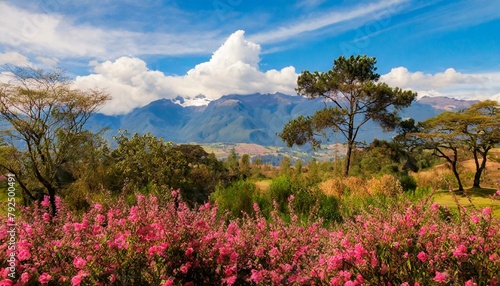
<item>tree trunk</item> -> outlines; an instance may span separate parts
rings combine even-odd
[[[436,151],[441,155],[436,155],[439,157],[444,158],[450,163],[452,170],[453,173],[457,181],[458,185],[458,191],[464,191],[464,190],[457,167],[458,157],[458,150],[455,148],[450,148],[453,152],[453,156],[446,155],[441,149],[437,148],[434,150]]]
[[[344,172],[343,176],[346,177],[348,177],[349,173],[351,158],[352,151],[353,147],[354,144],[352,142],[348,142],[347,147],[345,163],[344,168]]]
[[[475,163],[476,167],[476,174],[475,172],[473,187],[478,188],[480,188],[480,181],[482,173],[485,169],[486,168],[487,156],[487,151],[489,150],[485,150],[485,152],[480,152],[476,150],[473,152],[474,154]],[[482,160],[480,164],[479,163],[479,159],[477,155],[477,153],[480,153],[482,156]]]
[[[457,162],[455,161],[453,162],[451,162],[452,167],[452,171],[455,176],[456,179],[458,184],[458,191],[464,191],[464,189],[458,172],[457,167]]]
[[[51,189],[48,189],[50,205],[51,205],[51,215],[52,217],[56,216],[57,212],[56,202],[55,200],[56,190],[53,188],[49,188]]]

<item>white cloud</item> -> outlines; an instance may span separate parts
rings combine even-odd
[[[101,111],[107,114],[117,114],[129,112],[132,108],[143,106],[154,100],[161,98],[174,98],[179,95],[192,98],[200,94],[204,95],[210,100],[216,99],[226,94],[236,93],[243,94],[259,92],[264,93],[280,92],[294,94],[294,89],[297,77],[294,67],[290,66],[279,70],[260,71],[259,66],[261,49],[259,45],[245,39],[243,31],[239,30],[232,34],[220,48],[214,52],[210,60],[197,65],[182,76],[166,76],[161,72],[148,69],[146,63],[138,58],[122,57],[114,61],[107,61],[99,63],[92,62],[94,73],[90,75],[77,77],[75,83],[78,88],[90,88],[97,87],[106,88],[113,98]]]
[[[59,14],[37,13],[16,7],[10,3],[0,1],[0,44],[30,55],[43,55],[48,58],[56,57],[61,58],[89,58],[106,59],[129,55],[177,55],[206,53],[218,45],[220,38],[216,32],[199,31],[195,32],[186,32],[181,35],[155,32],[141,33],[118,29],[104,29],[87,24],[77,24],[74,19]]]
[[[380,80],[387,83],[392,86],[396,86],[405,89],[410,89],[419,93],[419,97],[426,96],[446,96],[461,99],[481,99],[479,100],[489,99],[500,100],[500,72],[482,73],[461,73],[452,68],[449,68],[443,72],[439,72],[434,74],[424,73],[419,71],[415,72],[411,72],[405,67],[394,68],[388,73],[381,76]]]
[[[57,67],[59,61],[60,60],[54,57],[43,57],[39,56],[35,58],[37,59],[36,60],[43,66],[53,67]]]
[[[0,53],[0,65],[11,64],[11,65],[20,66],[24,66],[28,64],[29,63],[29,59],[25,56],[17,52],[9,52],[5,53]]]

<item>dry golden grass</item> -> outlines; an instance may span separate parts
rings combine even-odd
[[[374,178],[370,179],[367,183],[367,188],[368,192],[372,195],[377,194],[383,194],[389,196],[395,196],[399,194],[403,193],[403,187],[398,179],[391,175],[386,174],[379,178]]]
[[[342,179],[330,179],[326,181],[325,181],[320,184],[320,189],[325,195],[330,196],[338,197],[338,198],[344,195],[345,190],[344,188],[344,184],[342,183]]]
[[[417,183],[417,186],[428,186],[432,189],[447,189],[450,180],[454,181],[454,177],[452,171],[448,169],[445,165],[435,166],[432,170],[421,171],[417,173],[412,173],[411,176],[414,177]]]
[[[434,189],[448,189],[450,181],[454,187],[456,187],[455,178],[448,164],[440,164],[429,170],[424,171],[420,171],[417,173],[412,173],[412,175],[416,180],[418,186],[428,186]],[[500,162],[495,161],[496,155],[500,150],[500,149],[496,148],[487,161],[486,168],[481,177],[481,187],[492,188],[497,188],[498,181],[500,178]],[[462,183],[465,188],[472,187],[474,175],[476,170],[474,159],[466,160],[459,163],[459,167],[458,169]]]

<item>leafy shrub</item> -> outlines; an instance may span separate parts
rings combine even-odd
[[[278,205],[281,212],[286,212],[288,199],[293,193],[293,187],[291,179],[287,176],[280,176],[275,178],[270,185],[269,190],[270,197],[272,201],[276,201]]]
[[[400,182],[404,192],[415,190],[417,187],[417,183],[415,178],[411,176],[406,173],[401,173],[398,177],[399,182]]]
[[[255,192],[255,186],[253,183],[242,180],[239,180],[224,188],[222,186],[218,186],[217,189],[211,196],[212,201],[216,203],[219,207],[222,212],[226,211],[234,218],[243,216],[244,213],[249,214],[253,213],[253,200]]]

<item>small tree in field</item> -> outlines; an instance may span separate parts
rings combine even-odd
[[[1,135],[16,151],[10,153],[10,160],[0,162],[0,166],[15,175],[24,193],[32,199],[36,199],[32,192],[37,189],[46,190],[49,196],[53,215],[56,213],[55,194],[63,187],[58,177],[65,163],[79,152],[78,147],[92,136],[89,132],[84,132],[84,125],[97,108],[110,98],[103,90],[92,90],[84,91],[71,88],[72,83],[58,70],[47,71],[31,68],[10,68],[7,73],[11,76],[10,82],[0,84],[0,119],[4,123]],[[13,146],[20,146],[19,151]]]
[[[376,61],[375,57],[359,56],[346,58],[341,56],[334,62],[332,70],[325,72],[313,72],[305,71],[298,77],[296,90],[300,95],[304,95],[311,99],[322,98],[333,103],[334,107],[325,105],[324,109],[318,110],[313,116],[300,116],[286,124],[280,136],[286,143],[290,147],[294,145],[303,145],[308,142],[312,144],[313,148],[320,148],[321,141],[317,139],[317,135],[323,134],[324,130],[339,131],[347,141],[347,150],[344,168],[344,176],[348,176],[351,159],[351,154],[356,142],[356,138],[361,127],[371,119],[380,125],[387,131],[393,130],[397,125],[399,121],[398,111],[409,106],[416,96],[416,92],[404,91],[399,88],[391,88],[387,84],[377,82],[380,76],[376,71]]]
[[[473,105],[463,113],[465,123],[463,127],[463,131],[466,136],[466,143],[469,149],[473,154],[476,170],[474,178],[473,187],[480,188],[480,184],[481,176],[486,167],[487,157],[489,151],[496,145],[500,143],[500,115],[499,110],[500,106],[498,102],[489,100],[487,100]]]
[[[463,185],[458,171],[459,157],[459,150],[466,150],[471,152],[473,156],[476,169],[473,186],[479,188],[481,176],[486,167],[487,157],[488,153],[495,145],[500,143],[500,115],[498,112],[499,103],[487,100],[473,105],[466,110],[455,112],[450,111],[442,113],[437,116],[420,123],[421,131],[409,134],[414,141],[418,140],[422,148],[433,150],[435,155],[445,159],[449,163],[458,183],[459,191],[463,191]]]

